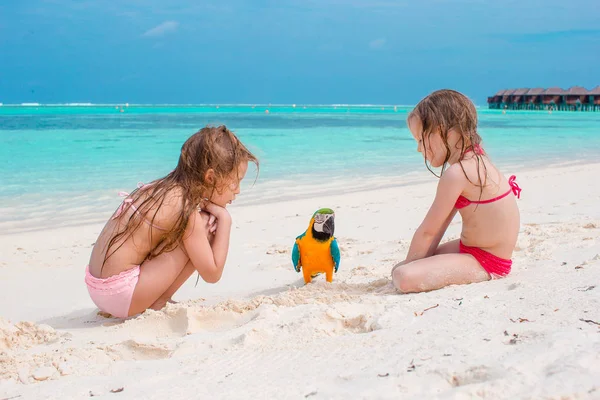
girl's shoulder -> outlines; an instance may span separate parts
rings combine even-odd
[[[457,163],[452,166],[457,174],[461,174],[465,180],[467,193],[468,191],[475,190],[479,196],[481,187],[483,187],[485,192],[487,190],[496,191],[503,181],[503,176],[496,166],[495,166],[486,155],[481,157],[473,157],[463,160],[461,163]]]
[[[461,163],[456,163],[451,165],[446,169],[442,175],[441,179],[443,179],[447,181],[451,181],[458,184],[464,184],[467,180],[468,172],[467,174],[467,169],[471,169],[465,164],[464,160],[462,166]]]
[[[149,200],[151,206],[147,210],[146,217],[154,221],[165,230],[169,230],[179,218],[183,209],[184,197],[183,190],[179,187],[174,187],[166,189],[149,187],[148,189],[143,191],[135,202],[141,204]]]
[[[473,156],[465,159],[452,165],[451,168],[460,171],[469,180],[478,179],[479,177],[483,177],[490,172],[498,173],[498,169],[486,155],[478,157]]]

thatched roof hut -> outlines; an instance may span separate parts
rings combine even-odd
[[[527,91],[524,95],[524,101],[527,103],[538,103],[539,100],[545,89],[541,88],[532,88]]]
[[[513,103],[517,103],[521,102],[522,97],[527,93],[529,89],[527,88],[523,88],[519,89],[516,89],[512,94],[513,97],[512,100]]]
[[[566,94],[566,91],[561,88],[557,87],[547,88],[543,93],[543,95],[553,96],[558,95],[562,95]]]
[[[578,103],[589,103],[589,94],[588,90],[580,86],[573,86],[566,91],[565,102],[566,104],[575,105]]]
[[[542,94],[542,103],[545,104],[552,104],[552,103],[556,104],[560,102],[561,96],[565,94],[567,92],[561,88],[557,87],[553,87],[545,90]]]
[[[543,94],[543,92],[546,90],[543,88],[531,88],[533,89],[529,89],[529,91],[525,94],[528,96],[537,96]]]
[[[575,96],[588,95],[589,93],[590,92],[586,89],[580,86],[574,86],[570,88],[566,91],[567,96],[568,95],[577,95]]]
[[[588,94],[596,96],[599,96],[600,94],[600,85],[590,90]]]
[[[506,103],[509,102],[510,98],[509,96],[510,96],[514,93],[515,89],[508,89],[503,93],[502,98],[502,102]]]
[[[589,91],[589,95],[594,96],[593,103],[593,104],[598,105],[600,105],[600,85],[599,85]]]

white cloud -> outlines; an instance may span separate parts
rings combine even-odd
[[[382,48],[385,44],[386,43],[386,39],[384,38],[379,38],[374,40],[373,40],[369,43],[369,47],[372,49],[378,49]]]
[[[179,26],[179,22],[175,21],[166,21],[145,32],[142,36],[145,37],[161,37],[166,35],[166,34],[174,32]]]

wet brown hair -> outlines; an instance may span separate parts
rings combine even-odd
[[[431,135],[439,134],[446,149],[446,154],[440,175],[436,175],[427,162],[427,146],[423,146],[426,166],[430,172],[439,178],[443,173],[452,154],[448,140],[449,131],[453,129],[461,135],[456,149],[460,150],[459,163],[465,175],[469,181],[483,190],[484,182],[480,174],[480,168],[482,164],[487,177],[487,169],[481,155],[477,150],[483,140],[477,130],[478,121],[476,108],[470,99],[461,93],[453,90],[444,89],[433,92],[420,101],[417,105],[409,114],[407,120],[409,121],[413,118],[418,118],[422,124],[422,140],[429,145]],[[462,163],[465,153],[472,149],[477,161],[478,184],[471,182],[466,173]]]
[[[121,213],[117,218],[123,227],[109,240],[104,262],[121,247],[125,240],[143,223],[144,219],[153,224],[159,209],[164,203],[168,193],[177,188],[180,194],[181,208],[176,220],[170,229],[162,231],[161,243],[147,256],[147,260],[172,250],[178,246],[185,232],[189,217],[206,198],[210,198],[215,192],[220,193],[231,176],[238,173],[239,166],[246,161],[256,164],[258,174],[259,161],[225,125],[216,127],[204,127],[186,140],[181,149],[179,160],[175,169],[166,176],[136,190],[129,196],[139,212]],[[211,168],[214,172],[214,179],[207,181],[206,175]],[[130,215],[125,224],[121,223],[128,213]],[[113,250],[112,248],[119,242],[121,243]]]

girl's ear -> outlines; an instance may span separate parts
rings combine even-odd
[[[206,172],[204,177],[205,181],[206,182],[212,185],[215,185],[216,179],[215,175],[215,171],[212,169],[208,169],[208,171]]]

